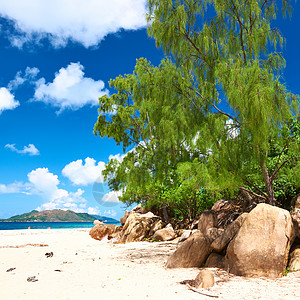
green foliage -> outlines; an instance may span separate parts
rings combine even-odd
[[[218,113],[229,117],[235,130],[239,133],[235,139],[228,139],[221,128],[213,129],[218,132],[209,135],[213,143],[211,151],[215,157],[212,170],[218,169],[221,173],[221,178],[225,176],[228,183],[228,187],[233,188],[245,183],[245,163],[259,165],[259,172],[264,181],[266,193],[265,200],[271,204],[275,203],[272,174],[268,170],[267,162],[269,155],[270,139],[279,137],[281,128],[299,111],[299,98],[287,91],[280,77],[280,72],[286,63],[280,53],[269,51],[283,44],[283,39],[278,30],[271,28],[271,21],[276,18],[278,10],[278,1],[262,1],[256,0],[244,1],[234,0],[230,1],[220,0],[199,1],[187,0],[168,1],[164,0],[148,0],[150,10],[147,19],[152,22],[148,33],[155,38],[158,46],[162,46],[166,53],[172,54],[183,75],[192,77],[193,83],[192,88],[198,96],[198,102],[202,107],[202,111],[207,110],[214,115]],[[284,14],[291,11],[290,2],[283,0],[281,4]],[[230,108],[233,113],[231,116],[220,109],[222,103]],[[216,13],[211,17],[211,9]],[[208,127],[211,120],[207,118]],[[206,14],[209,7],[210,13]]]
[[[287,276],[290,271],[290,268],[286,268],[284,274],[284,276]]]
[[[291,200],[296,194],[300,193],[300,169],[299,171],[300,163],[300,123],[299,119],[291,119],[281,130],[279,136],[270,139],[267,161],[267,165],[273,177],[274,194],[277,200],[277,205],[285,208],[290,209]],[[257,174],[259,170],[259,165],[249,170],[248,178],[258,187],[264,191],[264,182]]]
[[[95,134],[112,138],[127,152],[122,161],[110,160],[104,173],[112,189],[124,191],[121,200],[127,203],[142,202],[149,206],[168,207],[183,217],[193,218],[196,214],[209,207],[224,194],[233,195],[238,191],[272,204],[288,205],[289,198],[299,190],[299,98],[286,90],[281,77],[281,72],[285,64],[284,58],[275,50],[285,42],[278,30],[272,28],[271,23],[278,13],[278,1],[244,0],[148,0],[149,8],[148,20],[151,24],[148,32],[171,58],[165,58],[157,68],[145,59],[138,59],[134,72],[110,81],[110,86],[116,90],[116,94],[101,97],[98,120],[94,129]],[[283,13],[290,12],[290,1],[283,0],[281,4]]]

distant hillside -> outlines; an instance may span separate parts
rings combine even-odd
[[[0,219],[0,222],[92,222],[97,219],[99,219],[107,223],[118,223],[118,221],[114,219],[100,216],[96,216],[90,215],[86,213],[76,213],[70,210],[65,211],[55,209],[57,210],[52,210],[38,211],[34,210],[28,213],[20,214],[22,215],[17,215],[7,219]]]

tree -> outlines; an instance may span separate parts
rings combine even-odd
[[[288,92],[280,79],[279,73],[285,63],[280,53],[269,51],[273,47],[276,51],[276,46],[283,43],[283,39],[278,30],[271,28],[271,21],[276,18],[278,8],[278,1],[274,0],[197,0],[149,0],[149,10],[148,20],[152,22],[148,33],[155,38],[158,46],[162,46],[166,53],[172,54],[183,75],[191,77],[194,83],[191,88],[198,97],[198,105],[209,114],[221,114],[230,118],[232,126],[239,132],[238,136],[233,139],[223,139],[222,144],[218,138],[211,137],[214,141],[214,147],[212,151],[220,170],[241,180],[241,184],[252,185],[247,178],[241,171],[245,169],[242,165],[247,162],[258,163],[265,186],[265,191],[259,190],[266,202],[274,205],[276,201],[274,191],[273,181],[276,170],[268,171],[267,162],[270,140],[279,136],[281,130],[293,116],[299,112],[299,101],[296,96]],[[292,11],[288,0],[282,0],[281,5],[284,13]],[[208,6],[214,9],[214,15],[206,19]],[[231,114],[222,111],[221,107],[226,105],[230,108]],[[248,193],[252,191],[241,186],[241,190]],[[256,185],[252,188],[258,189]]]
[[[274,186],[279,175],[294,172],[299,161],[299,142],[293,136],[290,120],[294,123],[299,112],[299,99],[287,91],[279,75],[285,63],[280,53],[269,51],[284,42],[279,31],[271,28],[271,21],[276,17],[278,6],[275,0],[256,1],[252,0],[201,1],[189,0],[149,0],[149,33],[170,57],[162,61],[160,67],[154,67],[143,58],[138,61],[133,74],[118,77],[109,84],[118,91],[110,97],[106,96],[100,98],[100,114],[94,129],[95,134],[111,137],[126,150],[131,149],[120,164],[115,160],[109,162],[105,173],[111,187],[116,190],[123,190],[123,200],[129,202],[136,201],[171,202],[170,197],[164,197],[166,190],[180,193],[188,185],[190,192],[197,187],[196,194],[203,189],[209,193],[234,192],[238,190],[250,201],[255,197],[273,205],[276,204]],[[290,11],[289,1],[282,0],[283,12]],[[183,177],[182,168],[186,170],[198,170]]]
[[[192,217],[191,211],[188,214],[188,209],[183,210],[184,205],[182,197],[177,196],[177,202],[169,192],[171,188],[173,192],[177,183],[179,189],[181,180],[177,167],[180,162],[192,161],[201,154],[200,150],[190,147],[199,127],[196,122],[200,121],[198,114],[191,104],[186,102],[178,89],[187,85],[188,79],[182,77],[176,66],[168,59],[163,60],[159,67],[153,67],[146,59],[139,59],[132,75],[120,76],[110,82],[110,86],[115,88],[118,92],[110,96],[103,96],[100,100],[100,114],[94,129],[96,135],[112,137],[118,144],[122,143],[124,151],[130,149],[124,157],[121,163],[116,160],[111,160],[107,165],[104,174],[109,181],[110,187],[115,190],[123,190],[121,200],[130,204],[134,202],[147,202],[149,206],[155,205],[160,206],[168,205],[172,202],[177,208],[181,207],[181,212],[188,217]],[[193,193],[197,193],[194,186],[189,186]],[[172,85],[176,81],[176,86]]]

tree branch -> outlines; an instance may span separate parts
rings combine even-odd
[[[201,51],[192,40],[189,36],[187,32],[183,34],[186,38],[192,45],[196,51],[200,54],[203,61],[205,61],[206,64],[211,68],[212,68],[212,66],[207,60],[205,54],[204,55]]]
[[[220,113],[228,117],[233,120],[239,124],[241,123],[234,117],[222,111],[218,108],[217,107],[216,105],[212,104],[213,107]]]
[[[258,187],[252,183],[247,179],[246,178],[246,182],[257,190],[267,199],[268,199],[268,195],[264,192]]]
[[[268,198],[265,197],[255,193],[256,192],[252,192],[252,191],[247,189],[243,187],[239,187],[240,190],[247,192],[261,199],[267,200],[268,202]]]

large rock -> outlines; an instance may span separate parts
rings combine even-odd
[[[225,228],[234,221],[235,221],[238,216],[245,212],[249,212],[256,206],[256,202],[255,201],[249,202],[245,201],[245,199],[241,198],[236,198],[230,201],[220,200],[216,202],[215,203],[211,209],[212,210],[216,212],[218,223],[218,228]]]
[[[122,234],[122,227],[120,226],[116,226],[115,231],[110,235],[108,237],[109,240],[114,243],[119,243],[121,239],[122,235],[121,232]]]
[[[157,241],[168,241],[173,240],[176,236],[175,232],[174,231],[172,226],[168,226],[165,228],[161,228],[163,229],[158,230],[154,233],[153,238]]]
[[[223,235],[224,229],[220,228],[218,228],[212,227],[214,228],[209,228],[206,232],[206,237],[212,242],[217,238],[222,235]]]
[[[209,267],[216,268],[224,269],[225,265],[225,256],[217,253],[215,253],[214,252],[210,254],[206,261],[205,266],[205,267]]]
[[[289,265],[288,266],[291,272],[292,271],[300,271],[300,245],[298,245],[294,247],[290,253]]]
[[[297,238],[298,238],[299,242],[300,240],[300,209],[295,209],[291,214],[292,220],[294,225],[293,240]]]
[[[124,215],[121,219],[120,217],[120,222],[122,226],[125,224],[127,219],[131,213],[131,212],[126,210]]]
[[[139,204],[131,210],[131,212],[143,214],[145,214],[149,211],[144,207],[143,208],[141,204]]]
[[[193,234],[199,230],[195,229],[192,229],[194,230],[183,230],[183,233],[181,235],[177,235],[179,236],[179,238],[176,245],[176,249],[180,247],[183,243],[186,240]]]
[[[206,236],[208,229],[209,229],[218,227],[217,226],[217,218],[216,213],[212,210],[206,210],[205,212],[204,210],[200,216],[198,224],[198,230],[200,230],[204,236],[205,234]]]
[[[292,206],[292,208],[293,210],[298,209],[300,210],[300,195],[296,195],[292,200],[291,202]]]
[[[238,232],[248,214],[249,213],[245,213],[241,215],[240,215],[237,219],[226,227],[223,233],[224,234],[219,235],[212,243],[211,246],[214,251],[219,252],[223,251],[228,244],[235,236]]]
[[[123,227],[122,232],[122,236],[120,242],[126,243],[131,242],[141,241],[142,240],[149,237],[149,233],[151,229],[152,225],[159,218],[150,212],[144,214],[135,213],[131,213],[128,217]]]
[[[178,268],[183,267],[181,268],[196,267],[201,267],[210,253],[211,253],[210,240],[206,237],[198,230],[193,234],[186,240],[182,244],[169,258],[166,265],[167,268]]]
[[[110,238],[116,230],[116,226],[115,225],[107,224],[109,225],[104,225],[100,223],[98,223],[89,231],[89,235],[94,239],[98,240],[102,240],[105,236],[109,236],[107,237]]]
[[[154,225],[152,225],[149,233],[149,237],[153,236],[155,233],[157,231],[163,228],[164,228],[164,224],[162,220],[158,219],[152,224]]]
[[[298,238],[300,241],[300,195],[296,195],[292,200],[292,212],[291,214],[294,225],[294,238]]]
[[[246,276],[280,277],[284,274],[287,264],[288,256],[291,244],[291,240],[293,232],[293,225],[291,217],[288,211],[266,204],[258,204],[249,214],[245,220],[236,236],[229,244],[227,250],[225,264],[225,268],[230,272],[237,275]]]

